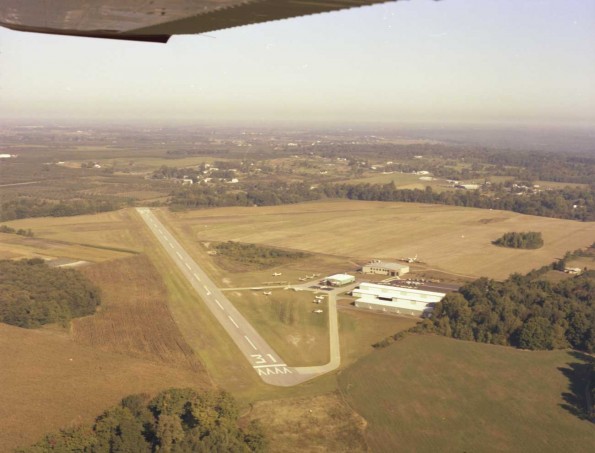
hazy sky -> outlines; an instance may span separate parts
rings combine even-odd
[[[414,0],[221,31],[203,35],[173,37],[167,45],[30,34],[0,28],[0,119],[37,118],[119,120],[235,120],[252,121],[285,120],[367,122],[465,122],[554,123],[595,125],[595,0],[446,0],[436,3],[429,0]]]

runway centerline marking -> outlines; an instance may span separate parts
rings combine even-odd
[[[181,259],[183,260],[183,256],[179,253],[181,252],[176,252],[177,256]]]
[[[190,271],[191,267],[188,263],[185,263],[185,265]]]
[[[239,328],[239,326],[234,320],[231,316],[228,315],[228,317],[232,323],[233,323],[236,328]]]
[[[256,350],[257,348],[254,344],[250,339],[248,336],[244,336],[244,337],[252,347],[252,348]]]
[[[193,274],[195,278],[199,281],[201,281],[200,277],[195,273]]]
[[[223,310],[224,310],[224,308],[221,304],[216,298],[215,301],[219,307]]]

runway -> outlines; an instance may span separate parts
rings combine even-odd
[[[190,256],[173,236],[148,208],[136,208],[140,215],[170,257],[190,283],[202,300],[229,335],[256,372],[265,383],[278,386],[293,386],[335,369],[339,366],[340,362],[336,301],[334,292],[329,292],[329,323],[331,351],[329,364],[309,367],[290,367],[285,362],[260,335],[227,298],[224,294]]]

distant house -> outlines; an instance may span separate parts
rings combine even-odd
[[[409,272],[410,270],[409,266],[397,263],[391,262],[376,261],[372,261],[362,267],[362,272],[366,274],[378,274],[390,276],[400,276],[405,274]]]
[[[478,184],[458,184],[454,187],[467,190],[475,190],[479,189],[480,185]]]
[[[192,178],[190,178],[184,177],[182,180],[182,184],[185,185],[192,185],[194,182]]]
[[[435,292],[403,287],[399,287],[370,283],[361,283],[358,289],[353,290],[352,295],[359,298],[355,302],[355,307],[378,310],[386,312],[416,316],[430,316],[434,308],[435,304],[441,301],[445,297],[446,293]]]
[[[565,273],[574,274],[572,275],[577,275],[582,273],[582,269],[581,268],[571,267],[566,267],[564,270]]]

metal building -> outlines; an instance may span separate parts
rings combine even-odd
[[[359,298],[355,302],[355,307],[373,309],[387,312],[417,316],[429,316],[431,313],[436,303],[442,300],[446,294],[410,288],[376,284],[372,283],[361,283],[358,289],[353,290],[352,295]]]

